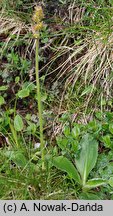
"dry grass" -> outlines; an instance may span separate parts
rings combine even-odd
[[[30,36],[32,32],[31,25],[31,23],[26,23],[24,19],[21,18],[21,12],[16,13],[16,11],[11,10],[11,14],[8,14],[8,10],[7,9],[3,7],[0,12],[1,12],[0,17],[0,37],[2,42],[4,42],[2,46],[1,52],[0,50],[1,55],[5,52],[3,51],[10,49],[16,45],[17,45],[18,42],[20,38],[28,43],[25,44],[27,44],[25,48],[24,46],[25,51],[24,49],[25,56],[27,55],[31,56],[35,46],[33,42],[32,36]],[[31,50],[31,46],[32,44],[32,48]],[[29,16],[30,18],[30,15]],[[31,21],[32,23],[32,20]]]
[[[91,85],[92,87],[89,93],[87,100],[87,106],[89,102],[89,101],[93,95],[94,91],[92,91],[96,88],[99,88],[103,94],[107,99],[112,97],[113,77],[112,79],[113,67],[113,53],[112,49],[113,45],[113,33],[111,33],[106,38],[100,33],[94,32],[94,33],[90,35],[83,39],[76,41],[75,40],[73,44],[68,44],[68,39],[65,35],[65,37],[59,45],[59,46],[53,48],[57,50],[55,51],[52,58],[47,66],[47,71],[48,75],[55,74],[55,76],[54,80],[66,80],[65,85],[66,83],[66,88],[69,84],[74,87],[79,79],[80,81],[81,79],[80,83],[82,83],[79,88],[79,91],[80,95],[82,94],[81,89],[83,90],[84,89]],[[58,66],[54,68],[54,65]]]

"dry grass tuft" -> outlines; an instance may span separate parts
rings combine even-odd
[[[107,39],[100,33],[95,32],[92,38],[92,34],[88,36],[84,39],[74,41],[73,45],[68,43],[68,38],[65,37],[60,44],[55,48],[54,46],[54,50],[56,49],[51,59],[47,68],[48,72],[48,75],[55,73],[55,79],[60,80],[66,79],[66,86],[70,85],[74,87],[75,86],[77,81],[80,80],[82,84],[81,84],[79,92],[82,94],[81,89],[84,89],[91,85],[92,87],[89,93],[87,103],[89,103],[89,101],[93,95],[94,91],[93,90],[97,88],[101,89],[101,90],[106,98],[111,98],[113,93],[112,91],[113,83],[112,72],[113,74],[113,53],[112,49],[113,45],[113,33],[110,34],[107,38]],[[57,62],[57,66],[54,70],[54,64],[55,66]]]
[[[29,52],[29,48],[30,48],[33,41],[32,37],[30,37],[31,31],[31,24],[27,24],[18,16],[14,14],[13,14],[10,16],[8,16],[6,11],[3,9],[1,10],[0,21],[0,37],[3,42],[4,42],[1,51],[1,56],[4,52],[4,51],[9,49],[16,45],[16,44],[20,38],[21,38],[26,41],[27,38],[27,44],[28,44],[25,48],[25,55],[31,55],[31,52]]]

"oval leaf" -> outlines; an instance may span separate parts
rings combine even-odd
[[[93,139],[93,137],[88,134],[86,134],[81,141],[81,149],[80,153],[78,157],[75,161],[76,162],[76,166],[82,178],[82,184],[85,185],[86,181],[87,178],[90,172],[94,167],[96,163],[98,154],[98,145],[97,141]]]
[[[21,167],[24,168],[26,166],[27,162],[28,162],[23,153],[24,152],[18,151],[6,151],[5,154],[5,156],[9,158],[9,160],[12,160],[16,165]]]
[[[8,86],[0,86],[0,91],[4,91],[8,89]]]
[[[72,135],[75,139],[76,138],[80,135],[80,127],[78,125],[74,126],[74,128],[72,130]]]
[[[16,131],[22,131],[23,127],[23,122],[22,118],[18,115],[16,115],[14,119],[14,127]]]
[[[100,178],[94,178],[96,179],[92,179],[87,182],[83,188],[86,189],[90,190],[90,189],[98,187],[106,184],[107,182],[107,181]]]
[[[66,158],[62,156],[59,156],[53,159],[53,165],[57,168],[67,173],[70,177],[71,178],[72,178],[80,184],[81,184],[81,180],[79,175],[76,169],[72,163]]]
[[[15,164],[16,162],[16,165],[21,167],[24,168],[26,166],[27,162],[27,161],[24,155],[22,154],[24,153],[18,152],[14,155],[13,156],[12,160],[13,160]]]
[[[27,89],[23,89],[18,92],[18,94],[17,94],[20,99],[21,97],[21,99],[29,96],[29,89],[25,88]]]

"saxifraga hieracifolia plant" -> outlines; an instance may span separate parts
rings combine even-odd
[[[45,168],[45,152],[44,145],[43,128],[43,121],[42,112],[41,95],[40,87],[39,76],[39,56],[38,58],[39,50],[39,45],[40,31],[43,27],[43,22],[42,20],[44,17],[43,11],[41,6],[37,6],[36,8],[35,6],[35,10],[32,18],[33,19],[34,25],[32,26],[33,36],[35,38],[36,42],[36,52],[35,56],[36,60],[35,58],[36,65],[35,66],[36,80],[37,96],[38,109],[39,117],[40,133],[40,138],[41,152],[42,166],[42,170],[46,169]]]

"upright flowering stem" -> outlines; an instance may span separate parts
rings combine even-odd
[[[44,160],[45,156],[44,149],[44,145],[43,130],[43,124],[42,111],[41,96],[40,86],[39,77],[39,62],[38,58],[39,46],[39,40],[40,39],[36,38],[36,79],[37,93],[38,107],[39,117],[40,133],[40,138],[41,150],[42,166],[43,171],[44,169]]]
[[[44,146],[43,129],[43,121],[42,112],[41,95],[40,87],[39,76],[39,57],[38,59],[39,53],[39,32],[43,26],[43,24],[42,20],[44,15],[43,14],[42,8],[39,6],[40,7],[36,7],[35,10],[33,17],[33,22],[34,20],[35,24],[32,29],[33,29],[34,37],[36,41],[36,71],[35,69],[36,75],[36,79],[37,95],[38,109],[39,117],[40,133],[40,138],[41,152],[42,166],[42,170],[46,169],[45,168],[45,150]]]

